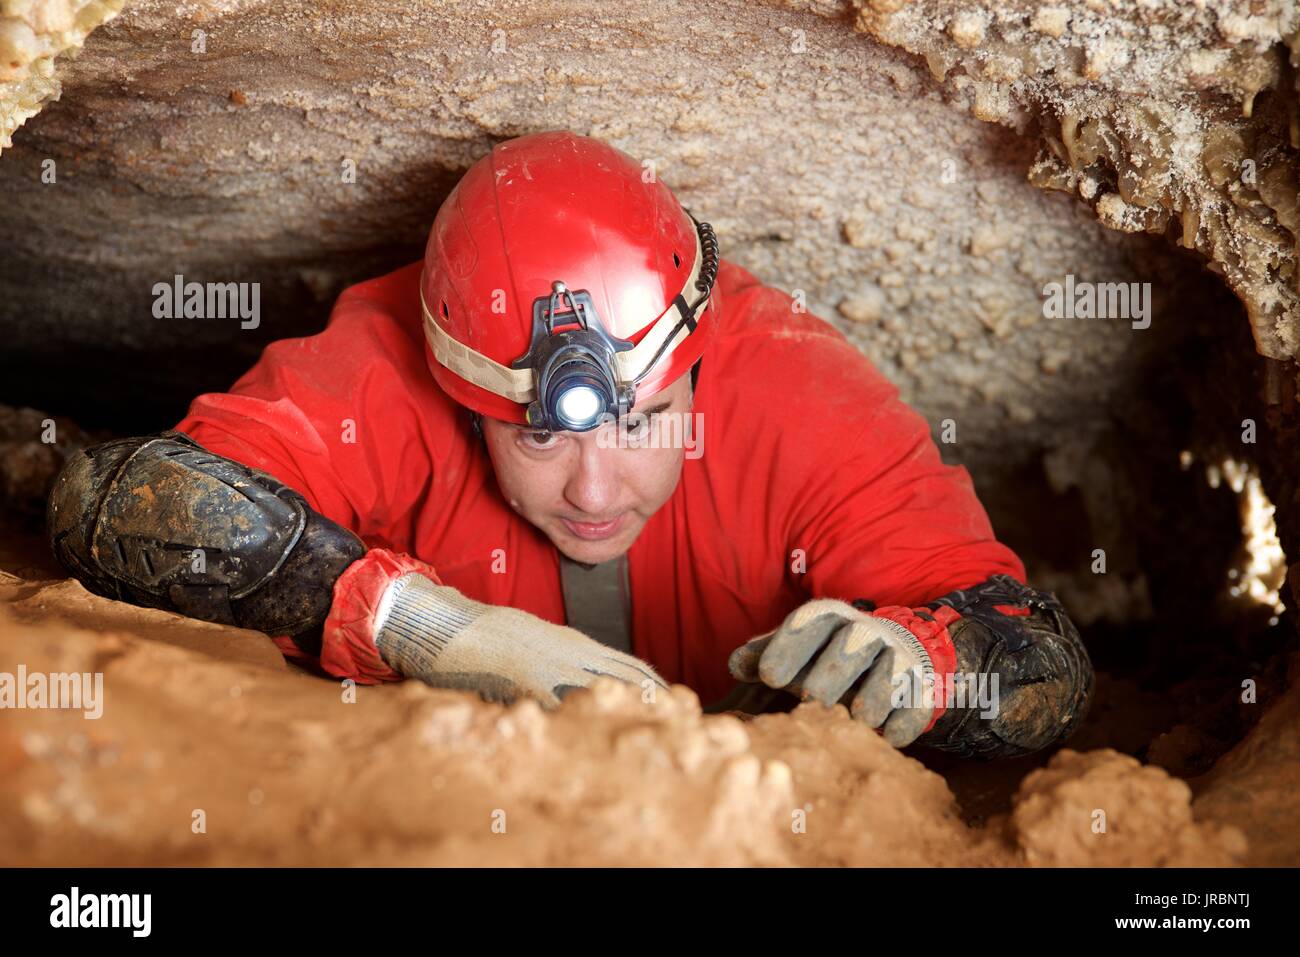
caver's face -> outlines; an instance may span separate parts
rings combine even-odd
[[[636,403],[632,411],[647,417],[621,441],[616,426],[608,423],[588,432],[543,432],[485,417],[482,427],[499,486],[512,508],[548,536],[560,552],[577,562],[599,563],[625,554],[652,515],[670,498],[680,478],[685,449],[674,437],[686,435],[693,395],[689,372],[668,387]],[[678,416],[676,427],[668,428],[668,416]]]

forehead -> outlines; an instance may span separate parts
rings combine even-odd
[[[669,404],[690,390],[689,382],[690,377],[688,372],[677,379],[668,386],[646,397],[638,399],[633,406],[633,411],[643,411]]]

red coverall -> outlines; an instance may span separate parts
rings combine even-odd
[[[676,492],[650,520],[628,554],[634,652],[670,681],[688,684],[708,703],[732,689],[727,658],[743,642],[773,628],[810,597],[867,598],[881,605],[915,607],[1003,572],[1023,582],[1024,568],[1012,550],[997,542],[964,468],[943,465],[924,419],[900,401],[895,388],[834,327],[810,314],[793,312],[791,298],[724,261],[712,297],[720,326],[703,359],[694,408],[703,420],[702,455],[686,459]],[[427,367],[415,264],[344,290],[323,333],[274,343],[227,394],[201,394],[178,427],[213,452],[265,471],[300,492],[317,511],[355,532],[368,546],[414,557],[431,566],[439,580],[482,602],[513,606],[555,623],[565,623],[558,553],[549,540],[510,508],[499,492],[486,451],[470,426],[469,415],[439,388]],[[342,637],[326,623],[322,663],[340,676],[374,681],[376,673],[355,667]],[[505,573],[492,570],[504,554]]]

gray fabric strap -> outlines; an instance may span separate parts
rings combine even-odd
[[[582,564],[560,555],[563,597],[568,625],[607,646],[626,653],[632,654],[630,590],[626,555],[595,565]]]

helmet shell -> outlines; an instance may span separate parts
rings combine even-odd
[[[685,287],[697,255],[696,226],[666,186],[628,155],[598,140],[563,131],[527,135],[500,143],[468,170],[438,210],[426,247],[420,287],[428,310],[445,333],[477,352],[507,367],[529,351],[534,300],[550,295],[555,279],[574,291],[587,290],[609,335],[637,343]],[[463,406],[497,419],[524,424],[526,407],[471,383],[437,361],[426,344],[430,368],[441,388]],[[637,383],[637,400],[650,396],[684,375],[702,354],[714,327],[711,307],[697,314],[697,328]],[[692,287],[683,294],[689,304],[701,294]]]

